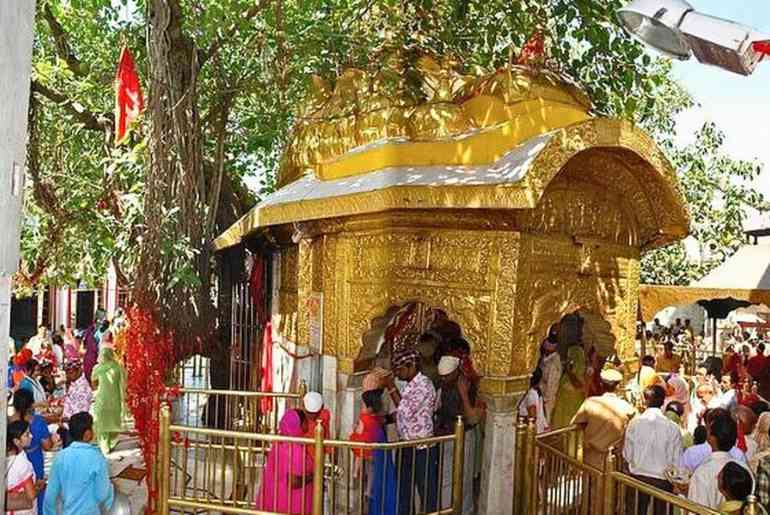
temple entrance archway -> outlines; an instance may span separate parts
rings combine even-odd
[[[422,367],[429,372],[436,366],[436,353],[440,352],[439,345],[457,337],[466,338],[461,327],[445,310],[421,301],[412,301],[390,306],[383,314],[372,319],[369,329],[362,334],[362,345],[356,360],[357,368],[370,369],[377,367],[388,368],[394,351],[401,347],[413,346],[423,357]]]

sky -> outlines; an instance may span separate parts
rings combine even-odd
[[[726,149],[732,157],[751,160],[757,158],[764,166],[764,170],[756,186],[770,199],[770,61],[761,63],[750,77],[746,77],[701,64],[693,57],[690,61],[675,62],[674,73],[676,77],[694,97],[699,106],[682,113],[677,120],[677,134],[680,142],[686,143],[694,140],[694,133],[707,121],[714,121],[726,134]],[[699,12],[732,20],[752,27],[770,37],[770,0],[688,0]],[[762,217],[754,213],[745,227],[770,226],[770,215]]]

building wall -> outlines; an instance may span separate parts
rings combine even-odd
[[[25,152],[27,137],[27,116],[29,95],[35,4],[34,0],[3,1],[0,5],[0,135],[0,213],[0,300],[0,335],[4,340],[0,346],[0,362],[8,363],[8,348],[6,344],[10,325],[11,275],[17,270],[20,227],[20,214],[23,191]],[[0,452],[4,467],[5,451],[6,417],[0,417],[0,443],[4,443]],[[0,410],[5,414],[6,404],[5,380],[3,381],[0,393]],[[0,502],[3,502],[4,488],[0,494]]]

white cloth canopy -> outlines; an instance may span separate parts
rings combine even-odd
[[[761,244],[757,245],[747,245],[742,247],[731,257],[700,280],[691,285],[695,287],[708,288],[741,289],[746,290],[770,290],[770,244]]]

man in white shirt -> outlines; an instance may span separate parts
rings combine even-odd
[[[647,407],[643,414],[634,418],[629,422],[625,437],[623,455],[628,464],[631,475],[641,481],[667,492],[674,492],[670,482],[666,480],[664,472],[667,468],[678,465],[682,454],[682,439],[681,432],[675,424],[664,416],[661,409],[665,400],[666,392],[660,385],[653,385],[644,391],[645,402]],[[650,496],[640,492],[638,501],[631,496],[628,500],[630,504],[626,513],[632,513],[635,505],[639,515],[646,515]],[[663,501],[655,500],[653,506],[653,515],[666,515],[666,507]]]
[[[720,384],[723,392],[719,397],[719,406],[731,413],[737,406],[737,392],[735,391],[731,376],[728,374],[723,375]]]
[[[694,472],[689,484],[688,499],[692,501],[716,510],[725,499],[719,489],[718,476],[724,465],[730,462],[738,462],[730,456],[729,452],[735,445],[737,438],[737,425],[731,417],[723,413],[717,416],[707,424],[708,436],[708,442],[712,448],[712,452]]]

